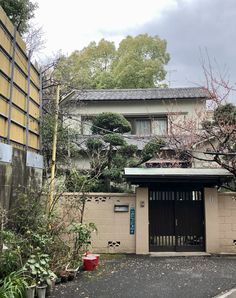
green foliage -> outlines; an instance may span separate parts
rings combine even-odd
[[[213,130],[216,129],[222,128],[221,132],[223,131],[225,134],[225,129],[230,127],[236,125],[236,106],[230,103],[222,105],[221,105],[217,107],[214,111],[213,116],[213,121],[211,121],[207,120],[202,123],[203,128],[210,134],[213,134]]]
[[[135,156],[137,147],[128,145],[122,134],[131,131],[131,124],[121,115],[115,113],[107,112],[106,113],[102,113],[93,118],[92,123],[92,132],[101,136],[99,137],[91,137],[87,142],[87,149],[91,165],[91,177],[95,177],[99,179],[96,184],[94,184],[90,190],[112,191],[112,188],[123,181],[122,176],[122,171],[124,166],[128,165],[129,159]],[[103,188],[101,189],[102,184],[103,184]]]
[[[159,86],[161,81],[165,79],[166,74],[164,67],[168,62],[170,57],[166,50],[167,45],[165,40],[160,39],[158,36],[151,36],[147,34],[141,34],[134,37],[128,36],[122,40],[118,48],[116,50],[114,43],[103,39],[96,43],[92,42],[86,47],[80,51],[75,51],[69,57],[62,56],[55,70],[55,77],[62,82],[63,87],[67,90],[71,87],[82,89],[102,89],[125,88],[147,88]]]
[[[113,181],[117,184],[122,183],[122,174],[123,166],[122,168],[118,167],[115,167],[115,166],[110,169],[106,168],[103,172],[103,176],[111,180],[112,181]]]
[[[76,246],[76,253],[81,254],[81,250],[86,248],[92,232],[95,228],[94,224],[82,225],[76,224],[68,229],[69,223],[65,222],[61,214],[57,215],[55,211],[49,217],[45,216],[43,205],[44,201],[42,193],[28,194],[19,195],[19,197],[9,217],[8,225],[0,230],[0,236],[1,242],[8,248],[1,251],[0,258],[0,279],[4,278],[13,272],[23,268],[24,278],[29,284],[35,281],[40,284],[48,282],[48,285],[55,276],[52,271],[59,272],[70,261],[72,256],[69,252],[73,251],[75,247],[70,247],[70,242],[63,240],[63,236],[66,234],[74,237]],[[75,207],[82,208],[86,198],[84,197]],[[1,287],[0,292],[3,295],[6,291],[8,294],[8,288]],[[70,218],[70,223],[78,220],[77,216]],[[21,297],[14,294],[13,296],[0,296],[1,297]],[[85,178],[82,183],[88,181]]]
[[[69,57],[62,56],[55,70],[55,77],[61,81],[65,88],[72,86],[76,88],[87,89],[102,88],[113,88],[114,84],[112,76],[111,71],[112,64],[115,58],[116,52],[115,48],[114,43],[101,39],[98,44],[92,42],[86,47],[80,51],[76,51],[72,53]]]
[[[230,103],[223,105],[216,108],[214,112],[214,122],[213,124],[218,126],[223,125],[235,125],[236,123],[236,106]]]
[[[17,271],[19,272],[12,272],[2,280],[0,282],[0,297],[3,298],[21,298],[25,297],[25,295],[27,284],[23,276],[22,271]]]
[[[42,152],[44,157],[46,168],[49,168],[51,163],[52,152],[53,134],[54,129],[55,121],[54,115],[50,114],[45,114],[43,117],[41,126],[42,148]],[[62,120],[58,119],[57,143],[57,159],[58,161],[63,162],[65,158],[65,157],[68,153],[69,149],[72,155],[73,153],[73,149],[74,149],[73,145],[70,141],[70,139],[74,138],[75,132],[71,129],[66,128],[63,124]]]
[[[124,140],[123,136],[118,134],[112,133],[104,135],[103,139],[105,143],[107,143],[111,145],[112,146],[122,146],[126,145],[126,141]]]
[[[41,191],[35,191],[29,190],[27,193],[21,194],[18,197],[15,203],[15,208],[11,212],[11,219],[8,226],[15,233],[23,239],[19,245],[22,251],[21,253],[23,258],[27,258],[27,256],[36,250],[45,251],[49,248],[53,240],[48,229],[48,219],[45,213],[45,203],[43,199]]]
[[[50,283],[50,279],[56,277],[50,269],[49,263],[50,259],[48,254],[43,254],[38,252],[34,255],[30,255],[30,256],[23,268],[24,272],[30,275],[37,283],[41,285],[45,284]]]
[[[103,142],[99,139],[94,137],[90,137],[86,142],[86,145],[89,151],[95,151],[99,150],[103,148]]]
[[[20,193],[14,203],[14,208],[12,208],[10,215],[10,220],[9,225],[13,231],[21,235],[27,235],[31,231],[40,231],[45,225],[46,218],[44,215],[44,208],[43,203],[41,199],[42,194],[40,190],[33,190],[29,189],[24,193]]]
[[[147,34],[141,34],[135,37],[129,36],[122,40],[119,46],[117,53],[117,58],[115,62],[114,71],[116,83],[116,88],[147,88],[154,87],[158,86],[159,82],[165,79],[166,72],[164,69],[164,65],[167,64],[170,58],[168,53],[166,53],[166,41],[161,39],[157,36],[152,37]]]
[[[18,270],[21,266],[21,245],[23,244],[23,240],[20,236],[9,230],[1,230],[0,234],[2,241],[7,248],[7,249],[3,251],[0,255],[0,278],[2,278],[8,275],[12,272]]]
[[[96,179],[94,179],[87,174],[87,175],[80,171],[77,171],[73,170],[66,179],[66,189],[70,192],[88,192],[94,189],[96,189],[98,183]]]
[[[45,208],[43,204],[41,193],[36,191],[34,193],[30,191],[28,193],[20,194],[14,203],[9,214],[8,226],[4,230],[0,231],[1,242],[8,248],[0,256],[0,277],[7,276],[10,272],[18,270],[23,266],[23,264],[28,258],[30,254],[38,252],[51,252],[51,248],[54,241],[52,230],[48,230],[48,220],[44,213]]]
[[[160,152],[161,147],[162,147],[165,145],[164,141],[160,139],[155,138],[151,140],[144,146],[144,147],[141,153],[142,162],[148,161],[149,160],[155,156],[156,156],[156,154]]]
[[[89,245],[89,240],[90,242],[92,232],[98,231],[94,223],[90,223],[86,224],[82,223],[77,223],[73,222],[68,228],[68,234],[72,234],[73,240],[73,248],[71,252],[71,260],[78,259],[79,259],[82,253],[87,250]]]
[[[204,121],[202,124],[204,130],[204,134],[205,142],[212,145],[207,149],[214,152],[210,156],[209,160],[214,160],[217,164],[231,172],[235,178],[230,182],[225,185],[225,187],[234,192],[236,188],[236,158],[235,154],[236,146],[236,132],[235,128],[236,124],[236,106],[231,103],[220,105],[214,110],[212,121]]]
[[[101,113],[94,118],[92,124],[92,131],[100,136],[94,136],[88,139],[87,144],[87,152],[90,160],[91,170],[89,175],[78,177],[74,177],[75,179],[70,179],[70,185],[66,188],[70,191],[80,191],[84,188],[87,191],[117,191],[117,189],[125,188],[124,180],[122,174],[125,167],[135,167],[152,158],[158,154],[161,148],[165,145],[164,141],[156,138],[147,143],[142,151],[140,153],[136,145],[128,145],[123,135],[123,133],[130,131],[131,127],[130,123],[121,115],[113,113]],[[90,182],[85,183],[86,179]]]
[[[131,158],[137,153],[138,149],[139,148],[135,145],[131,144],[132,145],[125,145],[118,149],[118,153],[123,156],[126,156],[127,158]]]
[[[104,135],[110,132],[123,133],[129,132],[131,130],[131,126],[130,124],[122,115],[110,112],[103,112],[105,113],[98,114],[92,121],[92,131],[95,135],[96,134]]]
[[[28,27],[28,23],[30,19],[34,17],[34,12],[38,5],[37,3],[34,3],[29,0],[0,0],[0,4],[12,22],[16,27],[18,31],[22,34],[26,32]]]

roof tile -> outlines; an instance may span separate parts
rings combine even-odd
[[[67,98],[72,101],[116,101],[139,100],[153,100],[176,99],[180,99],[203,98],[210,98],[209,94],[207,90],[201,87],[190,87],[185,88],[161,88],[139,89],[113,89],[91,90],[75,90],[72,96],[70,94]]]

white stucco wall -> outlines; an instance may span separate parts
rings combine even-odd
[[[205,100],[187,99],[183,99],[179,100],[152,100],[134,101],[130,102],[126,101],[100,102],[86,102],[81,104],[77,103],[71,103],[69,107],[67,105],[67,112],[72,115],[72,119],[65,118],[65,123],[76,130],[80,130],[81,116],[93,116],[99,114],[103,112],[112,112],[124,115],[124,116],[147,115],[154,115],[158,116],[169,114],[179,114],[179,116],[173,116],[175,119],[175,121],[179,121],[183,120],[187,118],[195,118],[199,120],[199,115],[205,111]]]

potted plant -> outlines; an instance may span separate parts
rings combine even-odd
[[[24,275],[25,280],[27,285],[26,288],[26,298],[33,298],[35,297],[36,281],[30,276],[26,276]]]
[[[51,271],[49,271],[49,277],[47,279],[47,285],[46,292],[46,296],[49,296],[55,287],[57,277],[56,274],[55,274]]]
[[[38,298],[44,298],[46,295],[46,291],[47,287],[51,287],[52,283],[52,279],[56,279],[56,275],[49,269],[49,255],[45,254],[38,253],[34,255],[31,255],[24,267],[24,270],[30,274],[30,276],[36,280],[36,290]]]
[[[77,260],[71,260],[67,265],[65,269],[69,274],[69,279],[71,279],[71,280],[76,277],[80,267],[82,263],[80,258],[79,260],[75,259]]]
[[[68,228],[68,231],[72,238],[73,247],[71,248],[70,255],[70,260],[66,268],[67,271],[73,273],[75,277],[82,263],[82,252],[87,251],[90,241],[92,232],[97,230],[97,229],[94,223],[77,223],[73,222]]]
[[[27,285],[26,290],[26,298],[33,298],[35,297],[35,293],[36,285],[34,284],[30,285]]]

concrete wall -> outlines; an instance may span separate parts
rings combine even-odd
[[[136,190],[136,253],[139,254],[148,254],[149,252],[149,203],[148,188],[144,188],[138,187]]]
[[[31,166],[26,166],[27,152],[13,147],[12,154],[12,159],[10,163],[4,162],[0,162],[0,204],[4,209],[8,209],[14,206],[14,203],[19,193],[25,192],[26,187],[31,187],[35,189],[41,186],[42,180],[42,169]]]
[[[206,252],[211,253],[218,253],[219,251],[219,235],[218,214],[218,196],[217,189],[215,188],[206,188],[204,189],[205,209],[205,234],[206,248]]]
[[[219,244],[220,252],[227,253],[236,253],[236,193],[232,193],[228,192],[230,193],[219,193],[218,196],[218,202],[219,218],[218,216],[219,224]]]
[[[85,207],[84,222],[94,222],[96,225],[98,230],[97,234],[94,233],[92,237],[92,245],[93,251],[107,253],[117,253],[121,252],[130,253],[135,253],[135,234],[133,235],[130,234],[130,208],[135,208],[135,195],[129,194],[95,193],[97,194],[89,194]],[[114,205],[129,205],[129,212],[114,212]]]
[[[98,229],[98,234],[93,234],[92,241],[92,247],[93,251],[107,253],[124,253],[149,254],[149,211],[148,188],[138,187],[135,194],[94,193],[86,194],[86,203],[84,222],[94,222]],[[236,253],[236,193],[218,193],[216,188],[204,188],[205,204],[205,220],[206,252],[211,253]],[[130,212],[114,212],[114,205],[127,205],[131,208],[135,208],[135,235],[130,235]],[[64,195],[67,197],[79,195],[74,193]],[[64,200],[65,208],[66,206],[66,200]]]

